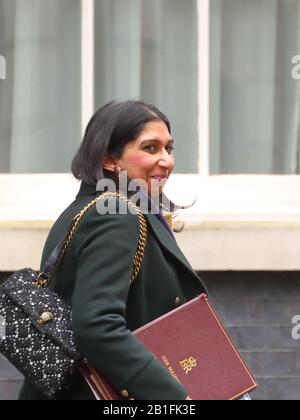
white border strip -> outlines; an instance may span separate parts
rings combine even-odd
[[[203,176],[209,176],[209,121],[209,108],[210,100],[209,95],[210,77],[209,73],[210,67],[209,53],[210,13],[210,0],[197,0],[198,16],[198,113],[199,153],[199,173]]]
[[[83,136],[86,126],[94,111],[94,0],[81,0],[81,13],[82,17],[81,30],[81,101],[82,105],[81,118],[81,126],[82,136]]]

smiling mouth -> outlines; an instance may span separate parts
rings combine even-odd
[[[160,175],[156,176],[152,176],[151,178],[156,179],[168,179],[167,175]]]
[[[164,183],[168,181],[168,177],[166,176],[155,176],[150,178],[156,181]]]

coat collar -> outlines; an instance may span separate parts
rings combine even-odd
[[[155,236],[160,244],[178,261],[184,265],[195,278],[199,282],[202,284],[200,279],[178,246],[176,240],[171,237],[170,234],[166,228],[155,214],[144,214],[152,231]],[[98,194],[96,187],[82,182],[79,192],[76,198],[80,198],[86,196],[94,196]]]
[[[183,264],[196,279],[197,281],[201,283],[201,280],[195,272],[191,265],[180,249],[176,241],[171,238],[168,232],[157,217],[153,214],[146,214],[145,216],[148,221],[152,231],[155,236],[160,244],[170,253],[174,256],[176,260]]]
[[[97,194],[96,186],[94,185],[90,185],[82,181],[80,187],[79,191],[76,197],[76,199],[87,196],[92,196]]]

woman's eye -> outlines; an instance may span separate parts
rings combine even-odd
[[[156,151],[156,147],[154,145],[150,145],[148,146],[147,146],[143,149],[151,152],[155,152]]]
[[[144,150],[148,151],[152,153],[155,153],[157,151],[157,147],[154,145],[149,145],[144,148]],[[172,146],[167,146],[166,149],[169,154],[173,154],[172,153],[175,148]]]
[[[166,148],[169,154],[171,154],[175,149],[175,147],[171,146],[170,146]]]

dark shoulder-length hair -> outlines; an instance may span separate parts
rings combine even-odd
[[[109,155],[119,160],[122,157],[125,147],[129,144],[135,141],[147,123],[155,121],[161,121],[165,123],[170,134],[171,134],[171,126],[167,117],[153,105],[147,104],[142,101],[132,100],[127,101],[114,101],[107,104],[98,110],[93,116],[89,122],[86,129],[83,141],[79,149],[72,162],[72,173],[78,179],[88,184],[96,187],[99,180],[106,178],[110,178],[117,182],[117,175],[104,169],[103,165],[105,157]],[[171,205],[169,210],[173,212],[178,209],[187,207],[178,206],[170,201]]]

